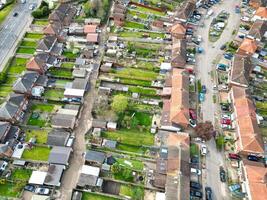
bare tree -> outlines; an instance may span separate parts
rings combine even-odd
[[[214,128],[211,122],[210,121],[206,121],[206,122],[197,123],[199,124],[195,127],[195,131],[198,137],[199,137],[206,141],[211,139],[213,135]]]

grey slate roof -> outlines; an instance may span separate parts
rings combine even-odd
[[[11,93],[9,97],[8,101],[15,105],[19,106],[24,100],[25,96],[22,94]]]
[[[0,120],[0,141],[1,139],[4,135],[6,132],[7,131],[10,129],[10,123],[8,122],[1,122]]]
[[[105,153],[96,151],[92,151],[90,150],[86,152],[85,160],[89,162],[92,162],[103,163],[105,159]]]
[[[16,92],[22,93],[31,92],[32,87],[33,85],[36,81],[38,77],[39,76],[37,72],[29,71],[27,71],[24,75],[17,80],[13,86],[13,90]]]
[[[116,148],[117,142],[118,141],[108,140],[105,139],[103,142],[103,146],[109,148],[114,148],[112,149]]]
[[[72,151],[72,149],[68,147],[64,147],[54,146],[51,151],[49,157],[48,162],[52,164],[59,164],[68,165],[69,158]]]
[[[267,21],[260,20],[256,20],[253,24],[248,34],[249,35],[260,40],[262,40],[262,37],[263,39],[265,33],[267,30]]]
[[[61,114],[57,114],[52,117],[52,126],[57,127],[65,128],[69,128],[73,129],[75,125],[76,117],[72,115]]]
[[[65,168],[65,166],[61,165],[53,165],[53,164],[49,166],[48,172],[44,183],[47,185],[55,186],[59,186],[60,184],[61,177]]]
[[[88,81],[87,79],[79,78],[75,78],[72,83],[72,89],[78,89],[85,90],[87,89]]]
[[[51,131],[48,135],[47,141],[47,145],[54,146],[65,146],[69,137],[70,133],[66,131],[62,130],[57,130],[55,129]]]
[[[56,37],[54,36],[49,35],[47,36],[46,36],[38,42],[38,45],[36,49],[44,51],[46,51],[50,50],[53,46],[56,40]]]
[[[98,177],[92,175],[84,174],[80,174],[77,185],[80,187],[91,186],[96,186],[97,181]]]
[[[8,120],[12,119],[16,114],[18,111],[19,107],[17,105],[13,104],[10,102],[6,102],[2,104],[0,108],[0,118],[2,118]]]

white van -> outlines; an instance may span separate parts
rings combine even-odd
[[[201,175],[201,170],[195,168],[191,168],[190,172],[191,170],[191,173],[199,175]]]
[[[66,146],[68,147],[72,147],[72,146],[74,142],[75,136],[70,136],[68,139]]]

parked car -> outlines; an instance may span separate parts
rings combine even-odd
[[[202,102],[205,100],[205,94],[203,93],[199,93],[199,101]]]
[[[220,50],[225,50],[226,48],[226,44],[222,44],[224,45],[221,45]]]
[[[18,15],[18,13],[16,11],[14,14],[13,12],[13,17],[19,16]]]
[[[224,103],[219,104],[221,105],[221,109],[222,111],[226,111],[229,112],[231,110],[230,105],[231,104]]]
[[[36,188],[35,192],[36,194],[47,195],[51,192],[50,191],[48,188],[41,187],[37,187],[39,188]]]
[[[255,155],[248,155],[247,158],[248,160],[258,162],[260,161],[260,157],[259,157]]]
[[[196,120],[190,119],[189,118],[189,123],[191,127],[195,128],[197,125]]]
[[[5,171],[6,168],[8,164],[8,162],[4,161],[1,167],[0,166],[0,171]]]
[[[220,178],[221,182],[226,182],[226,173],[222,166],[220,166]]]
[[[202,85],[201,92],[205,94],[207,91],[206,86],[204,85]]]
[[[189,109],[189,113],[191,118],[194,120],[198,119],[197,118],[197,116],[194,110],[193,109]]]
[[[195,168],[191,168],[190,172],[191,170],[191,173],[199,175],[201,175],[201,170]]]
[[[221,124],[230,125],[231,125],[232,121],[230,119],[226,119],[222,118],[221,120]]]
[[[233,153],[229,153],[228,156],[230,159],[239,160],[241,160],[241,157],[237,154]]]
[[[218,65],[217,63],[216,69],[219,70],[223,71],[227,71],[228,66],[224,64],[220,63]]]
[[[198,190],[201,189],[201,184],[200,184],[196,182],[190,181],[190,187]]]
[[[231,53],[225,53],[224,56],[225,59],[231,60],[233,58],[233,54]]]
[[[228,114],[222,114],[221,117],[223,119],[231,119],[231,116]]]
[[[195,197],[202,198],[203,194],[202,196],[202,192],[195,190],[190,190],[190,195],[191,197]]]
[[[73,144],[75,139],[75,136],[70,136],[67,141],[66,146],[68,147],[72,147]]]
[[[196,156],[191,157],[191,163],[195,164],[199,163],[199,157],[195,155]]]
[[[32,192],[35,192],[35,187],[36,186],[27,184],[24,188],[24,190]]]
[[[212,200],[212,189],[209,187],[205,187],[205,192],[206,200]]]
[[[206,145],[202,144],[201,147],[201,155],[206,155],[207,153],[207,149]]]

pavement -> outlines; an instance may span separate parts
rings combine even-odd
[[[17,4],[7,17],[0,27],[0,39],[1,37],[0,44],[0,72],[1,72],[11,56],[15,53],[16,47],[18,43],[22,38],[25,32],[31,23],[32,19],[31,12],[29,9],[29,4],[34,3],[38,5],[40,4],[41,0],[27,0],[25,4],[23,4],[19,2]],[[16,11],[18,14],[15,18],[13,15]]]
[[[219,56],[223,54],[223,51],[220,50],[220,46],[231,40],[234,36],[232,34],[233,30],[238,30],[239,25],[240,21],[240,15],[235,13],[234,9],[236,4],[237,4],[241,1],[231,0],[225,0],[218,4],[213,6],[212,9],[215,13],[209,18],[204,20],[205,27],[201,28],[198,28],[196,34],[202,36],[203,42],[199,45],[204,48],[204,53],[197,56],[196,61],[196,70],[197,78],[200,79],[202,84],[206,85],[207,91],[205,101],[201,105],[201,111],[203,115],[203,121],[211,121],[214,125],[219,117],[218,115],[220,107],[215,103],[213,103],[213,95],[216,95],[213,90],[214,83],[212,79],[211,72],[215,69],[215,65],[211,63]],[[227,190],[226,184],[222,184],[219,177],[219,166],[224,165],[224,161],[223,154],[217,151],[216,146],[214,138],[206,143],[208,149],[208,153],[206,157],[206,169],[204,173],[206,175],[203,179],[203,186],[211,186],[213,193],[213,199],[218,200],[225,200],[230,199],[229,194]],[[223,9],[230,13],[228,23],[220,38],[216,42],[212,43],[208,41],[209,25],[211,24],[212,18],[217,16]]]

